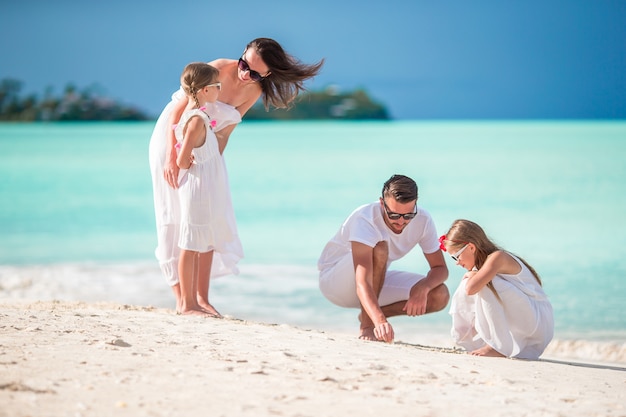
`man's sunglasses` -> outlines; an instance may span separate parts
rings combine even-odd
[[[264,77],[256,71],[251,69],[248,63],[243,58],[239,58],[238,65],[239,70],[243,71],[244,72],[249,72],[250,79],[256,82],[258,82],[264,79],[266,77]]]
[[[387,215],[390,220],[397,220],[401,218],[401,217],[405,219],[406,220],[410,220],[414,218],[416,216],[417,212],[417,206],[415,206],[414,211],[411,213],[402,214],[389,211],[389,209],[386,203],[383,198],[383,204]]]

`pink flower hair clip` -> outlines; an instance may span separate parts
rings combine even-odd
[[[441,236],[440,235],[439,240],[440,246],[439,246],[441,250],[445,252],[447,251],[445,246],[444,243],[445,239],[446,241],[446,236],[445,234]]]

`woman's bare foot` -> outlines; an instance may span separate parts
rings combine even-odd
[[[171,286],[172,290],[175,297],[176,305],[176,311],[175,309],[176,314],[181,314],[182,304],[182,299],[180,289],[180,284],[175,284],[177,285]]]
[[[213,318],[223,318],[223,317],[211,304],[206,302],[202,300],[198,300],[199,307]]]
[[[483,347],[470,352],[471,355],[478,356],[499,357],[504,357],[504,355],[498,352],[490,346],[488,345],[483,346]]]

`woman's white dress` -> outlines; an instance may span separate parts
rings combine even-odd
[[[184,92],[180,89],[172,95],[172,100],[163,110],[157,121],[151,137],[149,148],[149,160],[152,177],[155,214],[157,230],[157,246],[155,254],[166,280],[171,287],[179,282],[178,271],[178,262],[180,254],[179,244],[181,224],[181,212],[179,196],[179,190],[173,189],[166,181],[163,174],[165,165],[166,154],[167,134],[172,128],[169,118],[173,108],[178,101],[185,97]],[[217,248],[213,258],[212,277],[238,273],[234,260],[243,257],[243,251],[238,237],[229,244],[224,244]],[[217,124],[214,128],[214,132],[241,121],[241,114],[232,106],[219,102],[207,104],[206,111]],[[226,183],[227,196],[217,196],[228,201],[228,205],[232,208],[229,187]],[[224,178],[227,182],[227,176],[223,156],[220,164],[224,169]],[[237,232],[233,213],[232,218],[235,236]]]
[[[500,299],[486,286],[474,295],[467,295],[465,288],[467,280],[463,278],[453,296],[449,313],[452,317],[452,336],[457,344],[468,351],[476,350],[487,344],[506,357],[537,359],[543,352],[553,337],[554,324],[552,307],[544,291],[528,268],[516,257],[512,255],[521,267],[521,272],[515,275],[499,274],[492,281]]]

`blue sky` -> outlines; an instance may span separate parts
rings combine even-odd
[[[47,86],[58,96],[69,82],[81,89],[95,84],[103,94],[157,115],[177,87],[181,69],[190,61],[209,61],[219,57],[238,58],[247,42],[256,37],[272,37],[281,43],[288,52],[307,62],[327,59],[321,75],[306,85],[314,90],[337,84],[341,90],[364,88],[377,100],[386,105],[395,119],[460,119],[615,118],[626,119],[626,0],[499,1],[393,0],[384,1],[322,0],[302,2],[296,0],[248,1],[173,1],[111,0],[104,2],[56,0],[0,1],[0,78],[14,78],[24,82],[23,93],[42,94]]]

